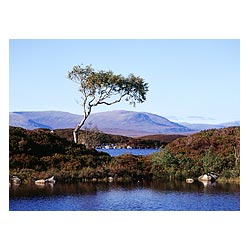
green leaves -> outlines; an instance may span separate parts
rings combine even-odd
[[[95,71],[90,64],[86,66],[80,65],[82,66],[74,66],[72,70],[68,72],[68,79],[72,80],[78,84],[79,84],[79,90],[83,95],[83,106],[89,107],[96,106],[102,104],[111,105],[115,103],[119,102],[124,99],[129,102],[133,105],[144,102],[146,99],[146,94],[148,90],[148,84],[144,82],[144,78],[138,77],[131,73],[128,77],[125,77],[120,74],[116,75],[111,71]]]

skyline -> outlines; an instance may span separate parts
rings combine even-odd
[[[51,110],[64,111],[81,115],[81,107],[76,101],[81,99],[76,84],[66,78],[68,72],[75,65],[92,65],[95,70],[111,70],[116,74],[121,74],[125,76],[132,73],[145,79],[149,85],[149,89],[146,101],[133,107],[124,101],[111,106],[99,106],[93,109],[92,113],[114,110],[127,110],[154,113],[176,122],[205,123],[214,124],[240,120],[240,39],[177,39],[98,39],[69,40],[22,40],[14,39],[9,42],[10,67],[9,112],[20,111],[42,111]]]

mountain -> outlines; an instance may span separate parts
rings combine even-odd
[[[27,129],[46,128],[50,129],[54,129],[59,128],[57,129],[66,128],[71,128],[75,127],[77,123],[81,120],[81,115],[72,114],[67,112],[55,111],[33,111],[29,112],[10,112],[9,117],[9,122],[10,126],[14,126],[21,127]]]
[[[210,129],[214,128],[218,129],[223,128],[234,126],[240,126],[240,121],[233,121],[235,122],[231,122],[216,124],[204,124],[200,123],[202,124],[197,123],[194,124],[183,122],[178,123],[186,127],[191,130],[198,131]]]
[[[91,124],[92,127],[96,126],[100,130],[106,133],[117,134],[129,136],[139,136],[153,134],[169,134],[184,133],[191,132],[191,130],[182,125],[173,122],[163,117],[154,114],[143,112],[137,112],[120,110],[106,112],[94,113],[90,115],[86,122],[86,125]],[[68,128],[74,128],[79,121],[81,120],[82,116],[65,112],[55,111],[41,111],[37,112],[10,112],[9,122],[10,126],[16,126],[28,129],[43,128],[55,129]]]
[[[120,110],[115,110],[106,112],[94,113],[89,116],[86,122],[86,126],[96,127],[100,130],[105,133],[128,136],[142,136],[156,134],[184,134],[196,132],[202,130],[213,128],[223,128],[231,126],[239,126],[240,122],[236,122],[220,124],[200,124],[178,123],[173,122],[164,117],[155,114],[144,112],[139,112]],[[10,112],[9,121],[10,126],[23,127],[21,128],[31,129],[42,128],[55,129],[74,128],[79,123],[83,116],[66,112],[56,111],[40,111],[38,112]]]
[[[136,112],[121,110],[115,110],[117,111],[112,111],[92,114],[89,118],[89,122],[95,125],[105,132],[111,133],[112,131],[121,134],[127,133],[125,135],[136,136],[140,135],[159,134],[179,133],[188,132],[191,130],[177,123],[172,122],[165,118],[155,114],[143,112]]]
[[[220,125],[224,126],[225,127],[238,126],[240,126],[240,121],[236,121],[232,122],[222,123]]]

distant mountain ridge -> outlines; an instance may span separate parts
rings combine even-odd
[[[235,126],[240,126],[240,121],[233,121],[235,122],[231,122],[216,124],[208,124],[196,123],[194,124],[190,123],[182,122],[178,123],[192,130],[198,131],[210,129],[214,128],[218,129],[223,128]]]
[[[173,122],[164,117],[155,114],[144,112],[140,112],[121,110],[115,110],[106,112],[94,113],[90,115],[86,122],[86,125],[96,126],[100,130],[105,133],[116,134],[128,136],[139,136],[157,134],[175,134],[190,133],[200,131],[198,127],[191,124],[181,124]],[[9,122],[10,126],[23,127],[21,128],[29,129],[44,128],[53,129],[74,128],[81,120],[82,116],[80,115],[59,111],[32,111],[30,112],[10,112],[9,117]],[[226,126],[220,125],[226,127]]]
[[[143,135],[151,134],[153,133],[157,134],[178,133],[188,132],[191,131],[184,126],[177,123],[172,122],[165,118],[151,113],[120,110],[114,110],[116,111],[111,111],[99,113],[95,113],[90,116],[88,122],[89,122],[95,125],[100,129],[104,131],[111,132],[111,130],[119,130],[121,134],[121,132],[130,131],[130,136]]]
[[[26,129],[45,128],[54,129],[59,128],[57,129],[64,128],[72,128],[76,126],[76,125],[80,120],[82,116],[66,112],[58,111],[31,111],[27,112],[10,112],[9,118],[9,122],[11,126],[15,126],[22,127]]]

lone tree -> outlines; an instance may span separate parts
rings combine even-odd
[[[107,105],[111,105],[119,102],[123,100],[127,101],[134,106],[137,103],[143,103],[146,99],[146,94],[148,90],[148,83],[145,83],[143,78],[137,77],[133,74],[129,74],[129,76],[125,77],[121,75],[116,75],[111,71],[95,71],[92,67],[92,65],[88,65],[84,67],[83,65],[73,66],[73,70],[68,72],[68,78],[75,82],[79,85],[79,90],[82,94],[82,100],[81,104],[83,108],[83,118],[75,128],[73,132],[74,140],[75,143],[78,143],[78,135],[79,131],[84,124],[91,112],[93,107],[103,104]]]

